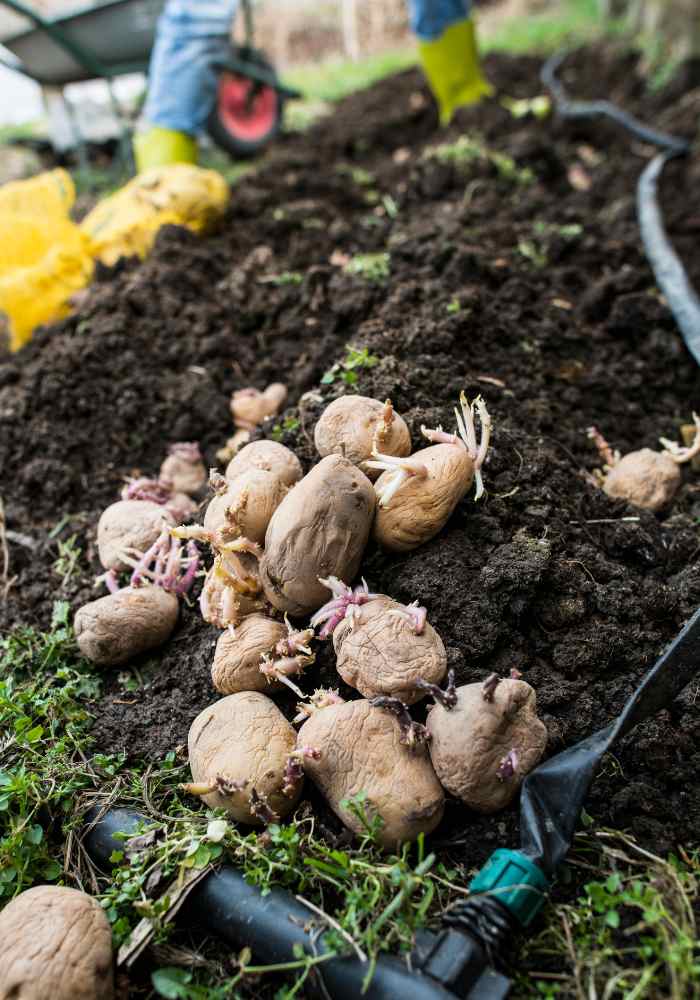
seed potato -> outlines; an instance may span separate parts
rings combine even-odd
[[[265,821],[252,811],[251,797],[253,790],[278,817],[282,818],[294,808],[301,794],[301,783],[290,797],[283,794],[287,756],[295,750],[296,732],[270,698],[259,692],[245,691],[225,697],[201,712],[192,723],[188,738],[189,758],[193,781],[190,791],[195,791],[195,786],[213,788],[200,795],[211,808],[224,808],[237,821],[252,825],[261,825]]]
[[[230,461],[225,471],[225,477],[230,480],[234,480],[243,473],[253,469],[258,469],[269,472],[273,472],[285,485],[291,486],[302,478],[303,472],[301,464],[298,458],[289,448],[277,442],[270,440],[259,440],[246,445],[239,450]]]
[[[305,773],[319,788],[333,810],[350,830],[358,834],[365,832],[362,823],[342,802],[363,792],[367,795],[366,807],[369,815],[378,814],[383,822],[379,838],[385,849],[394,849],[399,842],[415,839],[420,832],[431,833],[442,819],[444,805],[444,796],[424,746],[411,750],[401,743],[401,728],[397,718],[363,700],[351,702],[332,704],[313,712],[298,732],[297,748],[312,747],[320,751],[319,759],[306,759],[304,765]]]
[[[164,643],[172,633],[178,620],[179,604],[176,596],[160,587],[148,585],[139,588],[128,587],[88,603],[79,609],[75,616],[74,625],[78,645],[82,654],[88,659],[101,666],[115,666]]]
[[[123,558],[127,550],[133,549],[139,552],[146,552],[158,538],[164,528],[174,527],[176,523],[172,515],[161,505],[151,501],[139,500],[121,500],[108,506],[99,519],[97,531],[98,554],[101,564],[107,570],[122,572],[130,568]]]
[[[273,514],[287,493],[287,488],[274,472],[254,468],[250,468],[229,482],[226,491],[215,495],[210,501],[205,514],[204,527],[212,531],[221,530],[233,537],[243,537],[260,544],[264,542],[266,531]]]
[[[340,454],[359,467],[372,480],[377,478],[378,472],[369,468],[365,463],[370,459],[375,443],[381,452],[395,456],[408,456],[411,450],[410,432],[403,418],[394,412],[389,401],[383,403],[373,398],[357,395],[345,395],[331,402],[323,413],[315,427],[314,436],[316,448],[322,457],[332,454]]]
[[[0,1000],[111,1000],[114,996],[111,929],[103,908],[90,895],[71,888],[46,885],[39,885],[26,890],[12,900],[0,913],[0,938],[2,953],[0,965]]]
[[[342,456],[332,455],[321,460],[285,498],[273,514],[265,538],[265,553],[260,565],[261,580],[266,596],[273,606],[297,618],[320,607],[326,601],[327,589],[318,579],[332,576],[351,581],[357,573],[367,541],[375,509],[375,496],[370,482],[362,472]]]

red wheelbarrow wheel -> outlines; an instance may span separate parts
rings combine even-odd
[[[282,124],[284,99],[274,87],[258,84],[247,78],[224,71],[219,77],[217,101],[208,122],[208,132],[216,144],[234,157],[252,157],[262,150],[278,133]]]

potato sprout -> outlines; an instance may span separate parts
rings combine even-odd
[[[469,404],[463,392],[460,397],[461,412],[455,409],[458,430],[456,434],[422,428],[422,435],[434,444],[406,458],[399,458],[373,451],[373,460],[367,463],[369,467],[383,472],[375,484],[378,506],[374,526],[374,537],[383,547],[395,551],[408,551],[428,541],[442,529],[458,503],[467,493],[472,483],[476,483],[475,499],[479,500],[484,491],[481,470],[487,454],[491,431],[491,419],[483,400],[479,397]],[[479,415],[481,426],[481,438],[477,446],[474,413]]]
[[[515,796],[524,778],[542,758],[547,742],[547,730],[536,714],[536,693],[530,685],[516,678],[501,679],[493,673],[485,681],[454,688],[453,677],[449,678],[447,691],[436,697],[436,702],[428,712],[426,724],[430,736],[429,751],[436,773],[444,788],[477,812],[491,813],[506,807]]]
[[[182,787],[187,791],[200,796],[210,808],[224,808],[236,821],[259,826],[281,819],[293,809],[301,794],[301,780],[295,782],[294,788],[289,788],[288,758],[296,751],[296,733],[273,702],[261,692],[245,691],[225,697],[201,712],[192,723],[187,740],[193,782]]]
[[[314,635],[313,629],[297,631],[286,620],[284,624],[260,614],[251,614],[240,622],[234,630],[226,630],[220,637],[217,643],[212,670],[212,682],[217,691],[226,695],[248,690],[261,691],[281,689],[284,685],[290,686],[289,676],[302,673],[305,667],[315,660],[309,644]],[[295,686],[291,685],[294,690],[300,693]]]
[[[366,832],[365,825],[348,801],[364,792],[364,807],[368,821],[378,816],[381,822],[378,833],[380,843],[387,849],[395,849],[399,842],[414,840],[421,833],[429,833],[441,822],[444,806],[444,796],[424,745],[411,749],[405,745],[401,724],[396,716],[363,699],[350,702],[332,701],[324,707],[310,706],[308,719],[302,725],[297,738],[297,749],[313,748],[320,756],[306,756],[300,761],[306,774],[318,787],[335,813],[349,829],[360,835]]]
[[[656,512],[668,505],[673,499],[681,483],[680,465],[690,461],[700,453],[700,417],[694,413],[695,439],[689,447],[682,447],[676,442],[663,438],[659,439],[664,449],[661,453],[645,447],[622,456],[618,451],[614,451],[596,427],[589,427],[588,435],[593,441],[603,461],[603,469],[594,473],[596,482],[609,497],[624,499],[638,507]]]
[[[312,617],[311,623],[314,627],[324,622],[319,638],[332,636],[337,659],[337,670],[343,679],[367,698],[382,695],[394,696],[409,704],[426,696],[416,685],[419,679],[437,685],[446,673],[446,653],[440,637],[427,621],[427,611],[416,603],[403,605],[384,595],[370,594],[365,582],[354,590],[334,578],[320,581],[332,591],[333,598]]]
[[[262,392],[252,387],[240,389],[234,392],[231,398],[230,405],[232,416],[236,427],[245,430],[253,430],[267,418],[278,414],[287,399],[287,387],[280,383],[273,383]]]
[[[120,590],[116,572],[110,570],[97,580],[105,583],[110,593],[81,607],[76,614],[74,624],[77,643],[84,656],[93,662],[105,666],[118,665],[166,641],[177,624],[179,608],[178,598],[191,588],[200,564],[195,542],[190,542],[184,553],[180,541],[173,540],[166,530],[145,553],[127,557],[133,569],[129,585]]]
[[[389,456],[408,456],[411,450],[410,434],[406,423],[394,410],[389,399],[383,404],[375,399],[357,395],[345,395],[335,400],[326,408],[315,427],[314,437],[316,448],[322,457],[335,453],[340,454],[359,467],[371,479],[377,478],[379,472],[367,464],[372,455],[374,449]]]
[[[244,537],[262,545],[266,531],[273,514],[289,490],[274,472],[251,468],[229,481],[212,469],[210,476],[210,484],[216,493],[205,510],[204,527],[213,531],[218,531],[231,540],[238,537]]]
[[[367,542],[375,507],[375,498],[371,483],[361,471],[342,456],[330,455],[320,461],[287,495],[272,516],[265,538],[265,553],[260,565],[260,576],[266,596],[273,606],[293,616],[301,616],[323,605],[327,590],[319,579],[334,576],[343,579],[353,579],[357,572]]]

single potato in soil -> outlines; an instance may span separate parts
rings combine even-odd
[[[111,929],[104,911],[98,902],[87,894],[71,888],[45,885],[38,885],[23,892],[12,900],[0,913],[0,937],[2,956],[0,963],[0,1000],[111,1000],[114,996]]]
[[[359,835],[366,831],[362,822],[343,802],[362,793],[366,795],[365,807],[369,818],[376,814],[383,820],[378,838],[384,849],[394,849],[399,842],[413,840],[421,833],[431,833],[442,819],[444,805],[444,796],[424,745],[413,748],[405,746],[400,723],[396,717],[364,700],[330,704],[314,710],[298,732],[298,750],[308,748],[318,752],[318,758],[308,756],[304,764],[305,773],[319,788],[333,810],[348,828]]]

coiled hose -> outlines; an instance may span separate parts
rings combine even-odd
[[[555,54],[546,61],[540,73],[541,80],[551,94],[558,114],[565,119],[580,119],[606,117],[624,128],[638,139],[658,147],[662,152],[652,159],[641,175],[637,187],[637,216],[645,253],[654,274],[657,285],[664,295],[686,345],[696,361],[700,364],[700,301],[688,278],[682,263],[667,236],[657,197],[658,182],[664,167],[669,160],[690,153],[691,141],[653,128],[607,100],[587,101],[571,100],[556,74],[569,52],[564,51]]]

